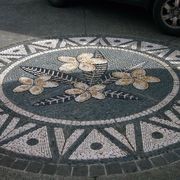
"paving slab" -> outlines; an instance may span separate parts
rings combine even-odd
[[[1,4],[0,9],[0,18],[1,20],[0,27],[1,47],[17,42],[24,41],[28,39],[36,38],[44,36],[57,36],[68,35],[79,34],[79,35],[83,34],[85,30],[84,23],[84,13],[82,8],[74,5],[74,6],[67,8],[62,9],[55,8],[49,5],[47,1],[43,0],[39,0],[35,1],[34,0],[22,1],[21,0],[13,1],[10,3],[7,1],[1,0],[0,3]]]

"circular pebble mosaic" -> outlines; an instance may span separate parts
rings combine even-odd
[[[36,40],[11,47],[0,51],[0,151],[2,155],[1,166],[45,174],[56,174],[66,176],[94,176],[125,173],[138,171],[164,165],[179,160],[180,150],[180,115],[179,77],[180,73],[180,51],[163,45],[138,40],[113,37],[71,37],[67,38]]]

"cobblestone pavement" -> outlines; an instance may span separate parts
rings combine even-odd
[[[67,8],[60,9],[52,7],[44,0],[13,0],[9,3],[5,0],[0,0],[0,117],[0,179],[70,179],[90,179],[94,180],[101,179],[163,179],[179,179],[180,141],[179,117],[180,111],[179,85],[180,67],[180,38],[162,34],[155,26],[149,14],[142,8],[101,1],[97,3],[91,1],[85,4],[81,2],[75,3]]]

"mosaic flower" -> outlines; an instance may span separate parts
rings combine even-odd
[[[38,78],[34,80],[32,79],[27,77],[23,77],[19,78],[19,82],[23,84],[19,86],[12,90],[16,93],[28,91],[32,94],[34,95],[38,95],[42,93],[44,89],[44,88],[48,88],[57,87],[59,84],[57,82],[49,81],[51,77],[49,76],[42,76],[38,77]]]
[[[126,72],[116,72],[112,73],[112,76],[116,78],[118,78],[118,80],[114,83],[117,85],[121,85],[123,86],[133,84],[134,87],[140,90],[144,90],[149,88],[149,84],[147,83],[156,83],[160,82],[160,79],[156,77],[151,76],[147,76],[146,73],[147,72],[143,69],[136,69],[130,73]]]
[[[75,99],[76,102],[83,102],[88,100],[92,97],[98,99],[104,99],[105,97],[105,96],[102,92],[105,88],[107,86],[103,85],[97,85],[91,86],[91,87],[84,83],[79,82],[74,84],[74,88],[66,90],[65,93],[69,95],[78,95]]]
[[[58,57],[58,60],[62,62],[64,62],[64,64],[58,69],[61,71],[66,72],[70,72],[78,68],[82,70],[83,71],[90,72],[95,70],[96,68],[95,64],[103,64],[107,63],[107,60],[102,58],[93,58],[94,56],[94,54],[90,53],[83,53],[81,54],[75,58],[76,57],[72,57],[64,56]]]

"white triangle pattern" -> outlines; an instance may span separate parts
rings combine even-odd
[[[108,133],[114,137],[119,141],[128,147],[129,149],[133,150],[131,146],[125,137],[125,136],[120,133],[116,130],[114,128],[110,127],[111,128],[105,128],[105,129]]]
[[[141,42],[141,51],[148,51],[161,49],[166,48],[168,47],[161,45],[147,42]]]
[[[126,135],[129,142],[133,148],[134,152],[135,151],[137,150],[136,146],[136,142],[135,131],[134,124],[128,124],[126,127]]]
[[[85,129],[78,129],[74,131],[68,139],[67,139],[63,149],[63,153],[61,154],[65,154],[68,150],[73,144],[74,143],[78,140],[79,137],[83,134],[84,130]]]
[[[173,108],[174,109],[180,114],[180,106],[178,105],[174,105]]]
[[[42,46],[50,48],[56,48],[57,45],[59,41],[58,39],[48,39],[50,40],[45,40],[34,42],[33,44]]]
[[[108,37],[110,38],[107,37],[106,39],[110,44],[112,46],[118,46],[122,44],[128,43],[134,41],[131,39],[117,38],[112,38]]]
[[[44,51],[49,49],[46,47],[42,47],[35,45],[28,45],[28,47],[31,52],[31,53],[35,53],[39,51]]]
[[[167,110],[167,112],[166,110],[164,114],[169,118],[170,118],[170,120],[176,124],[180,125],[180,119],[178,115],[174,114],[171,110]]]
[[[8,114],[2,114],[4,115],[0,115],[0,127],[2,127],[2,126],[5,122],[9,116]]]
[[[81,37],[79,38],[68,38],[71,40],[81,45],[87,45],[87,44],[97,38],[93,37]]]
[[[36,124],[30,123],[26,124],[23,126],[16,128],[16,126],[20,120],[19,118],[13,118],[6,128],[3,132],[0,137],[0,141],[1,141],[14,136],[23,132],[25,132],[25,131],[30,129],[36,126]]]
[[[54,131],[56,139],[57,145],[59,152],[60,156],[62,153],[65,142],[65,138],[64,136],[63,129],[62,128],[54,128]]]
[[[122,47],[127,48],[125,47],[135,50],[137,49],[137,46],[138,42],[136,41],[132,41],[134,42],[130,42],[125,44],[119,45],[119,47]]]
[[[179,128],[180,126],[172,121],[165,119],[161,119],[157,117],[148,118],[150,119],[148,120],[156,122],[169,126],[177,128]]]
[[[11,48],[0,52],[0,54],[6,54],[9,55],[7,54],[14,55],[27,55],[27,52],[24,46],[25,45],[21,45],[19,46],[13,47]]]
[[[67,45],[76,46],[78,45],[74,43],[65,39],[64,38],[60,44],[60,48],[66,47]]]
[[[172,130],[170,130],[166,128],[164,128],[154,125],[145,122],[141,122],[141,128],[142,136],[143,146],[144,152],[147,152],[155,150],[160,149],[167,146],[175,143],[180,142],[180,132],[176,132]],[[152,133],[159,133],[163,135],[163,137],[158,139],[156,139],[152,137]]]
[[[160,49],[162,50],[157,50],[149,51],[148,53],[155,55],[161,58],[165,56],[169,51],[169,49]]]
[[[90,45],[94,45],[92,46],[98,45],[107,46],[107,43],[105,42],[104,41],[102,38],[99,38],[95,40],[92,42],[88,44]]]
[[[69,159],[74,160],[90,160],[112,158],[116,158],[123,157],[127,155],[127,153],[118,148],[118,147],[107,138],[95,129],[91,131],[91,132],[86,138],[73,153],[70,157]],[[100,143],[102,146],[102,148],[97,150],[92,149],[91,146],[92,143]]]
[[[11,151],[18,153],[27,155],[32,156],[42,157],[46,158],[50,158],[52,157],[50,149],[49,144],[48,138],[47,131],[46,127],[42,127],[19,138],[9,142],[9,143],[3,145],[2,148],[4,148]],[[31,138],[38,140],[38,144],[32,146],[27,144],[27,141],[31,139],[33,139]]]
[[[0,60],[6,63],[11,63],[12,61],[12,59],[18,59],[22,57],[23,56],[17,55],[0,55]]]
[[[180,60],[180,51],[178,50],[176,50],[172,52],[166,59],[167,60],[174,60],[172,61],[176,60]]]

